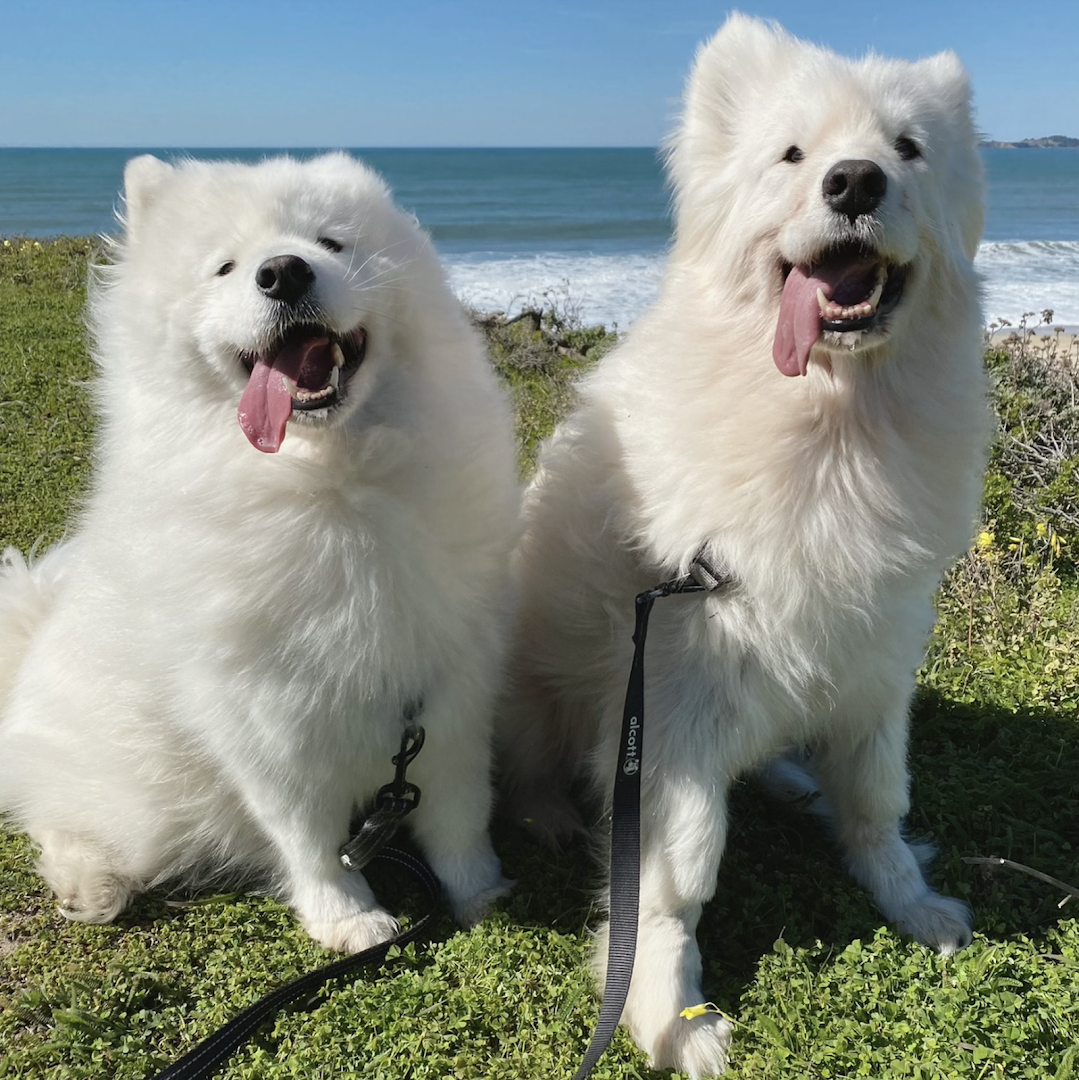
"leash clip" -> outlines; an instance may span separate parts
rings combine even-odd
[[[422,727],[410,722],[403,733],[399,753],[392,758],[392,762],[396,767],[395,781],[380,788],[375,799],[380,809],[390,807],[407,814],[419,804],[421,793],[417,785],[406,781],[406,770],[421,750],[425,739],[425,732]]]
[[[407,725],[402,735],[400,750],[391,760],[396,767],[395,779],[379,789],[375,798],[375,807],[366,817],[356,834],[340,848],[339,857],[342,864],[348,871],[358,871],[368,864],[396,833],[407,816],[418,806],[421,796],[420,787],[406,780],[406,770],[421,750],[425,739],[424,728],[413,722],[417,709],[411,709],[406,714]]]
[[[673,595],[691,593],[710,592],[725,588],[734,582],[734,575],[724,564],[709,562],[701,550],[693,559],[686,574],[662,583],[637,595],[636,602],[638,610],[644,605],[651,606],[654,600]]]

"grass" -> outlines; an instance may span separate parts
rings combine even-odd
[[[1001,855],[1073,884],[1079,876],[1079,618],[1076,367],[1020,329],[1014,340],[988,351],[1001,427],[990,475],[984,533],[945,584],[914,711],[912,832],[937,838],[937,884],[976,909],[975,942],[947,961],[885,928],[867,896],[840,871],[834,852],[814,824],[739,788],[734,793],[732,833],[715,900],[706,909],[701,934],[711,999],[736,1021],[731,1078],[1079,1078],[1079,900],[1060,908],[1061,892],[1025,874],[968,865],[963,857]],[[584,969],[595,871],[586,852],[543,853],[499,823],[494,837],[516,889],[479,928],[464,933],[443,917],[430,941],[408,948],[377,974],[344,980],[261,1031],[220,1074],[238,1080],[363,1076],[369,1080],[570,1077],[583,1051],[598,1009]],[[112,926],[96,927],[64,922],[34,871],[29,841],[0,826],[0,1078],[142,1078],[163,1067],[269,989],[330,959],[274,900],[254,895],[145,895]],[[42,245],[12,237],[0,247],[0,545],[55,541],[88,475],[90,427],[81,313],[89,242],[69,239]],[[555,309],[517,319],[478,315],[518,407],[525,472],[538,441],[570,398],[572,379],[612,338]],[[599,1079],[657,1077],[622,1031],[594,1074]],[[411,911],[407,883],[373,872],[374,888],[393,911]]]

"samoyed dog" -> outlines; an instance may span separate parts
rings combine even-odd
[[[69,539],[29,564],[9,549],[0,586],[0,805],[41,847],[40,870],[69,918],[101,923],[115,918],[134,894],[168,878],[196,882],[226,874],[256,876],[291,906],[312,938],[332,949],[358,951],[390,936],[395,927],[360,874],[347,872],[338,856],[354,813],[396,775],[393,760],[411,717],[426,730],[426,743],[407,773],[423,795],[408,821],[461,922],[472,923],[505,887],[488,835],[492,701],[508,632],[507,576],[519,515],[511,416],[480,344],[448,287],[429,240],[372,171],[342,153],[305,162],[280,157],[254,165],[135,158],[126,166],[124,232],[90,302],[96,361],[97,442],[92,486]]]
[[[632,645],[635,594],[686,572],[697,555],[730,572],[732,582],[706,595],[675,596],[656,604],[648,639],[642,806],[641,901],[636,969],[623,1018],[651,1062],[701,1078],[723,1071],[731,1030],[715,1013],[684,1020],[679,1012],[704,1000],[695,927],[714,889],[726,834],[727,791],[738,777],[757,770],[788,799],[819,790],[849,868],[891,921],[920,941],[949,954],[971,938],[967,908],[932,891],[899,825],[908,808],[908,708],[933,613],[930,597],[943,571],[972,536],[990,427],[982,365],[978,283],[971,265],[983,224],[983,192],[967,76],[948,52],[916,63],[880,59],[846,60],[762,22],[736,15],[698,53],[668,155],[676,234],[658,300],[582,386],[580,405],[549,442],[527,495],[514,687],[501,743],[517,813],[556,833],[574,820],[558,795],[581,772],[609,803]]]

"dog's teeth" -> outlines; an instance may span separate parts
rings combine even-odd
[[[331,346],[331,356],[336,369],[341,368],[345,362],[344,354],[339,343],[335,342]]]
[[[875,311],[883,292],[885,281],[883,276],[880,276],[872,293],[865,303],[869,310],[866,314],[870,314]]]
[[[821,310],[822,314],[826,313],[830,302],[823,292],[823,291],[819,286],[816,293],[817,301]]]
[[[335,390],[338,388],[340,379],[340,366],[336,366],[331,370],[328,386]],[[340,349],[335,345],[335,348],[339,354]]]
[[[300,400],[300,392],[297,383],[291,378],[287,376],[282,376],[284,384],[293,400]]]

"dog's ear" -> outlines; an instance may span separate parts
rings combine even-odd
[[[956,55],[949,50],[917,62],[914,66],[920,80],[943,109],[948,129],[937,137],[946,150],[946,168],[951,174],[948,179],[954,190],[966,191],[969,195],[962,202],[958,222],[966,254],[973,259],[977,251],[984,227],[985,212],[982,194],[984,187],[982,162],[977,150],[978,135],[973,116],[972,90],[969,75]]]
[[[152,155],[147,154],[128,160],[124,172],[124,219],[126,231],[129,236],[137,230],[141,219],[147,209],[151,204],[166,177],[173,173],[173,167]]]
[[[791,48],[801,46],[777,25],[736,13],[731,16],[714,36],[698,48],[684,94],[681,121],[666,142],[665,150],[671,177],[676,190],[682,187],[684,162],[707,162],[728,153],[740,114],[755,95],[769,90],[790,65]]]
[[[936,99],[957,116],[969,118],[971,114],[972,96],[970,79],[963,65],[955,53],[949,50],[919,61],[915,65],[919,72],[934,89]]]
[[[748,89],[755,86],[768,88],[773,82],[769,73],[777,68],[790,68],[791,47],[799,44],[778,25],[737,13],[731,15],[715,35],[698,49],[686,90],[684,118],[687,125],[697,119],[722,126],[725,119],[733,116],[738,102],[745,102]]]
[[[718,227],[729,201],[719,196],[717,188],[747,106],[776,85],[790,68],[792,50],[804,47],[775,24],[736,13],[731,15],[718,32],[698,49],[685,90],[681,119],[664,144],[663,151],[679,220],[687,203],[697,202],[697,230],[703,239],[705,233]],[[681,237],[689,243],[696,242],[690,237]]]

